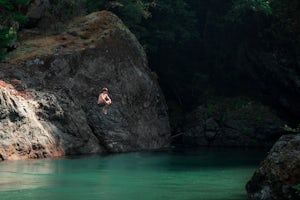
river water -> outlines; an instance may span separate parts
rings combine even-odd
[[[266,154],[265,150],[220,149],[216,148],[201,148],[199,149],[188,149],[182,150],[174,149],[162,151],[132,153],[111,155],[107,156],[92,156],[76,157],[53,160],[39,160],[4,162],[0,163],[0,200],[55,200],[66,199],[75,200],[79,199],[86,200],[171,200],[244,200],[246,197],[245,184],[251,177],[260,162]]]

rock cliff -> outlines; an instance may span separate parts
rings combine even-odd
[[[261,163],[259,168],[257,169],[252,178],[247,184],[246,188],[248,193],[248,198],[251,200],[276,200],[274,199],[282,200],[287,199],[296,200],[300,200],[300,194],[293,187],[300,184],[300,135],[286,135],[281,137],[278,141],[273,147],[265,160]]]
[[[232,97],[230,98],[221,98],[214,100],[212,100],[206,104],[200,106],[187,116],[186,122],[181,132],[181,137],[179,143],[191,146],[252,146],[271,147],[283,133],[283,122],[271,108],[259,102],[243,97]]]
[[[58,35],[27,37],[31,33],[23,31],[21,38],[30,38],[22,40],[20,47],[9,55],[4,63],[0,64],[0,154],[2,160],[52,157],[75,154],[110,152],[120,152],[160,148],[169,145],[170,132],[166,106],[163,95],[158,85],[156,75],[148,69],[145,53],[133,34],[129,32],[120,19],[111,13],[103,11],[91,14],[85,17],[77,19],[67,26],[66,31]],[[97,99],[102,87],[108,87],[113,102],[109,109],[108,115],[104,115],[97,104]]]

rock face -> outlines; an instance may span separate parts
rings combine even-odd
[[[247,184],[246,187],[248,194],[248,198],[251,200],[283,200],[287,199],[298,200],[300,199],[300,194],[294,189],[292,187],[299,184],[300,182],[300,135],[287,135],[281,137],[279,141],[274,145],[267,157],[260,165],[259,169],[257,169],[252,178]]]
[[[40,37],[22,42],[21,46],[9,55],[5,63],[0,64],[0,109],[0,138],[0,158],[4,160],[62,156],[72,154],[133,151],[145,149],[154,149],[164,147],[169,144],[170,132],[166,105],[155,76],[147,66],[146,56],[142,48],[136,39],[116,16],[109,12],[97,12],[77,20],[68,26],[67,31],[59,35],[46,37]],[[104,115],[97,104],[97,98],[103,86],[109,88],[109,94],[112,100],[108,115]]]
[[[205,105],[200,106],[188,116],[184,128],[181,133],[182,134],[180,142],[184,145],[195,146],[272,146],[277,139],[282,135],[283,129],[283,122],[267,107],[257,102],[244,98],[239,97],[235,98],[226,98],[213,101]]]

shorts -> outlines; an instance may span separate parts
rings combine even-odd
[[[97,105],[100,107],[104,107],[105,105],[105,103],[101,103]]]

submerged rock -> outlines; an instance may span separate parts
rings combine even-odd
[[[22,44],[18,49],[10,54],[4,63],[0,64],[0,108],[0,152],[2,160],[11,159],[19,159],[53,157],[73,154],[132,151],[165,147],[169,144],[170,132],[166,106],[163,95],[158,85],[155,74],[147,66],[146,55],[135,37],[116,16],[109,12],[97,12],[77,20],[68,26],[67,32],[54,36],[45,37],[43,36],[21,42]],[[108,87],[112,101],[108,115],[104,115],[97,104],[97,99],[102,87]]]
[[[280,138],[275,144],[269,153],[266,159],[261,163],[259,168],[257,169],[252,178],[246,185],[249,200],[286,200],[284,199],[299,200],[300,198],[300,192],[292,188],[300,183],[300,135],[285,135]]]

